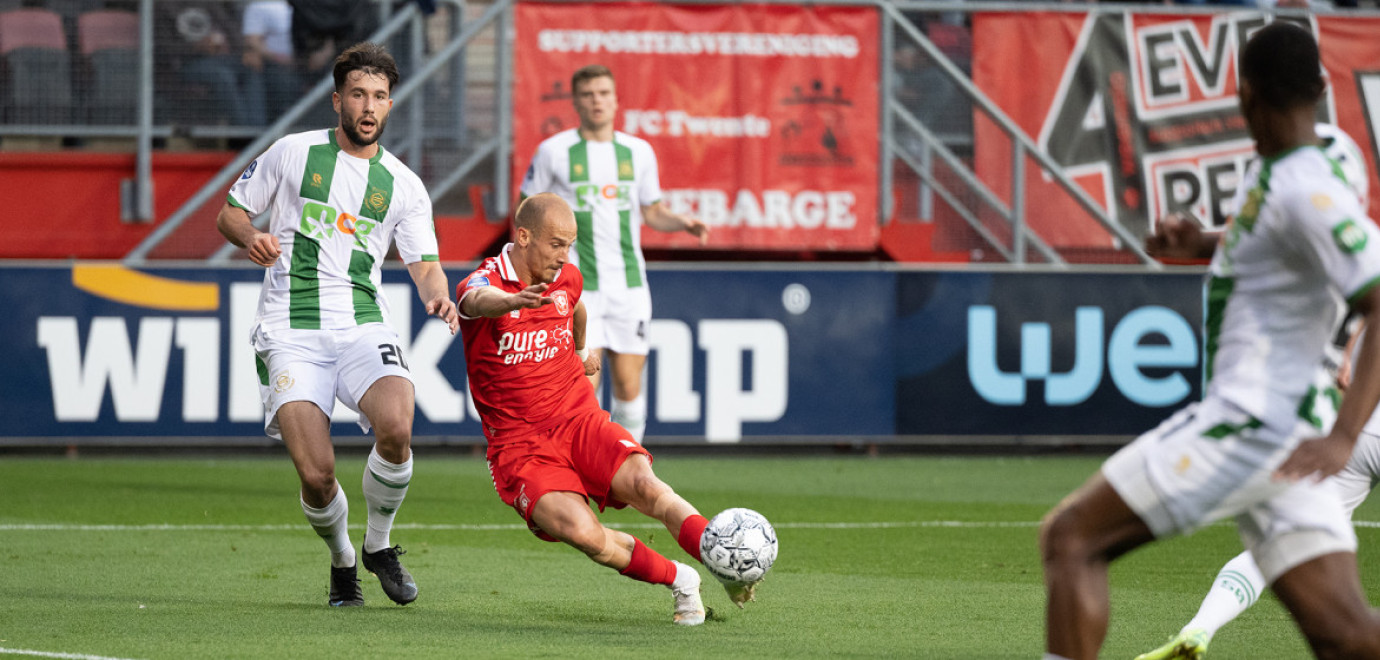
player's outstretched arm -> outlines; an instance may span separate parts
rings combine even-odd
[[[1362,335],[1360,351],[1355,362],[1351,381],[1332,429],[1327,436],[1305,440],[1276,471],[1275,477],[1292,481],[1305,478],[1320,480],[1339,472],[1349,459],[1357,439],[1380,399],[1380,369],[1375,368],[1376,359],[1380,359],[1380,332],[1367,332]],[[1380,286],[1374,286],[1363,294],[1354,304],[1356,311],[1362,314],[1367,327],[1373,327],[1376,322],[1380,322]]]
[[[666,232],[675,232],[684,231],[699,238],[700,245],[707,245],[710,229],[704,222],[696,218],[689,216],[672,212],[659,201],[642,207],[644,222],[655,230]]]
[[[509,294],[494,286],[484,286],[465,293],[461,301],[460,311],[468,318],[482,317],[495,318],[515,310],[525,308],[538,308],[554,301],[551,297],[542,295],[548,288],[548,284],[534,284],[514,294]]]
[[[1213,255],[1220,235],[1219,231],[1205,231],[1197,220],[1183,213],[1171,213],[1163,218],[1157,223],[1155,233],[1146,237],[1145,248],[1149,255],[1159,259],[1206,259]]]
[[[227,202],[223,206],[217,217],[217,228],[225,238],[238,247],[247,249],[249,259],[260,266],[270,267],[283,252],[276,236],[260,231],[254,227],[246,211]]]
[[[446,322],[453,336],[459,328],[459,318],[455,304],[449,298],[449,286],[443,269],[437,261],[418,261],[407,265],[410,274],[418,290],[419,296],[424,303],[427,314],[438,318]]]

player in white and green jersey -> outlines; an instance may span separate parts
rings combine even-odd
[[[1310,33],[1292,23],[1275,22],[1254,33],[1240,54],[1238,93],[1241,109],[1262,160],[1242,206],[1227,229],[1210,266],[1205,313],[1205,396],[1111,456],[1098,472],[1050,513],[1041,527],[1041,547],[1047,587],[1046,659],[1096,657],[1109,624],[1108,567],[1119,556],[1158,538],[1189,533],[1217,519],[1235,517],[1244,546],[1320,657],[1380,657],[1380,615],[1368,606],[1357,575],[1355,535],[1339,495],[1327,478],[1343,469],[1380,396],[1380,333],[1365,333],[1350,388],[1332,422],[1328,409],[1336,403],[1322,359],[1347,303],[1372,326],[1380,315],[1380,235],[1319,145],[1312,118],[1325,87],[1316,43]],[[1200,235],[1188,229],[1182,237],[1195,244]]]
[[[402,605],[417,597],[416,583],[397,558],[403,551],[389,542],[394,517],[406,494],[412,471],[410,444],[415,392],[382,295],[380,265],[393,243],[406,264],[427,311],[448,323],[453,334],[458,327],[458,316],[439,263],[429,195],[418,177],[377,143],[386,124],[398,75],[395,62],[382,46],[365,42],[345,50],[335,61],[333,107],[340,117],[337,127],[282,137],[247,168],[230,190],[216,223],[231,243],[246,249],[250,260],[267,269],[252,337],[258,359],[267,434],[283,439],[301,480],[300,502],[306,518],[331,551],[330,606],[363,605],[355,553],[347,531],[348,503],[336,477],[329,416],[337,400],[360,414],[360,426],[376,435],[363,480],[363,494],[370,511],[362,549],[363,567],[377,575],[387,596]],[[267,231],[255,229],[250,217],[270,213]]]
[[[579,234],[572,256],[585,281],[583,300],[587,310],[587,349],[608,352],[613,389],[612,419],[629,430],[640,444],[644,433],[647,405],[640,378],[650,346],[648,335],[652,308],[641,244],[642,224],[664,232],[686,231],[706,242],[709,230],[701,220],[669,211],[662,203],[656,156],[647,141],[613,130],[618,101],[612,72],[599,64],[576,70],[571,82],[573,101],[581,126],[552,135],[540,144],[521,185],[522,197],[550,191],[564,198],[575,211]],[[598,391],[599,373],[590,377]]]
[[[1197,660],[1203,657],[1216,632],[1255,604],[1268,585],[1248,549],[1227,562],[1216,576],[1197,613],[1174,637],[1160,647],[1139,656],[1135,660]],[[1380,479],[1380,415],[1372,414],[1345,468],[1330,479],[1339,492],[1348,516],[1366,499],[1376,481]],[[1334,125],[1319,123],[1314,127],[1323,152],[1336,167],[1336,172],[1356,196],[1361,209],[1368,209],[1368,175],[1360,149],[1346,133]],[[1182,257],[1212,256],[1213,236],[1199,243],[1198,251],[1193,254],[1166,255]],[[1233,215],[1247,202],[1251,186],[1242,185],[1232,202]],[[1259,179],[1262,159],[1255,159],[1248,166],[1242,182],[1253,182]],[[1337,350],[1338,357],[1329,357],[1328,361],[1338,365],[1351,362]],[[1163,253],[1159,244],[1155,244],[1151,254]]]

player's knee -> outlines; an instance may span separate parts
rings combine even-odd
[[[400,450],[409,446],[411,438],[411,420],[400,417],[386,417],[374,425],[375,442],[382,447],[392,450]]]
[[[599,525],[585,525],[574,525],[565,530],[564,540],[568,544],[578,549],[595,561],[601,563],[614,552],[613,544],[609,543],[603,527]]]
[[[1047,565],[1056,565],[1063,562],[1086,560],[1089,556],[1091,546],[1076,516],[1068,508],[1059,508],[1049,513],[1042,521],[1039,534],[1039,541],[1043,561]]]
[[[319,469],[305,469],[300,472],[303,497],[308,503],[315,502],[329,502],[333,496],[337,481],[333,470]]]

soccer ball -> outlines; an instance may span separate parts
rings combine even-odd
[[[759,581],[771,567],[777,555],[778,543],[774,529],[767,519],[758,512],[744,508],[732,508],[719,513],[710,520],[700,540],[701,555],[704,566],[717,578],[723,582],[745,584]]]

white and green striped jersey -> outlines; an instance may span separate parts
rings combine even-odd
[[[1380,234],[1344,180],[1340,166],[1318,147],[1306,146],[1251,164],[1242,183],[1248,189],[1212,260],[1205,299],[1205,370],[1207,394],[1234,403],[1261,423],[1285,429],[1299,417],[1312,419],[1308,411],[1323,364],[1323,354],[1345,311],[1344,301],[1354,300],[1380,281]]]
[[[640,237],[643,220],[641,208],[660,201],[661,195],[656,158],[650,144],[639,138],[616,131],[612,142],[587,141],[580,136],[577,129],[570,129],[548,137],[538,147],[520,188],[524,197],[546,192],[556,193],[572,205],[578,225],[578,235],[573,260],[581,271],[587,291],[628,289],[645,286],[646,277]]]
[[[387,322],[386,298],[380,294],[380,267],[394,239],[403,262],[436,261],[438,253],[430,199],[420,179],[399,160],[381,147],[375,157],[366,160],[351,156],[338,148],[334,128],[283,136],[249,166],[227,195],[227,202],[243,209],[252,217],[271,209],[269,232],[278,238],[283,254],[265,274],[256,323],[267,329],[337,329],[372,322]]]

